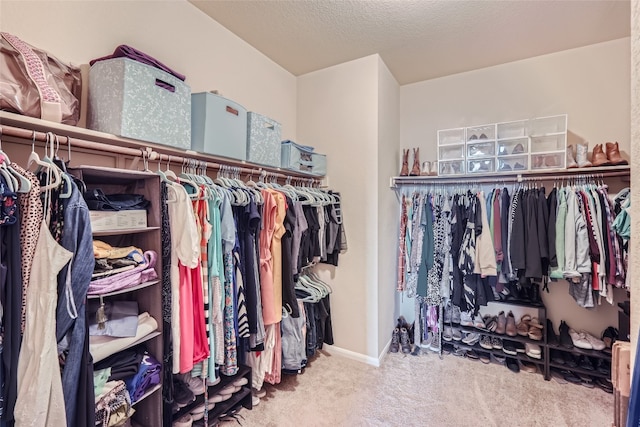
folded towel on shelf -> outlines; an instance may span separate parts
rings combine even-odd
[[[158,327],[157,321],[146,312],[138,315],[138,326],[136,335],[133,337],[117,338],[105,336],[90,336],[90,352],[93,357],[94,363],[99,362],[108,357],[130,346],[156,330]]]

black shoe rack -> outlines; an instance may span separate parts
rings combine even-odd
[[[235,408],[241,406],[249,410],[252,410],[251,377],[251,367],[240,365],[237,373],[233,376],[220,375],[220,383],[207,387],[207,393],[198,395],[195,400],[172,415],[172,421],[176,420],[196,407],[204,403],[206,397],[210,397],[216,395],[221,390],[228,385],[243,377],[247,379],[247,384],[243,386],[239,391],[235,393],[228,399],[224,401],[216,403],[211,409],[207,408],[208,414],[208,426],[217,426],[221,415],[227,414]]]
[[[467,333],[475,333],[492,337],[496,337],[504,341],[518,342],[524,345],[528,343],[540,345],[542,353],[540,359],[533,358],[523,353],[512,355],[506,353],[501,349],[484,349],[479,342],[473,345],[466,344],[461,341],[446,341],[441,338],[441,349],[446,345],[482,353],[488,353],[497,356],[510,358],[533,363],[538,367],[538,372],[542,374],[545,380],[551,380],[552,369],[560,371],[568,371],[577,376],[584,375],[595,378],[602,378],[610,382],[611,376],[611,354],[605,351],[587,350],[575,347],[569,348],[561,346],[555,339],[548,340],[548,326],[546,320],[546,307],[540,303],[532,303],[525,301],[509,300],[511,301],[492,301],[492,303],[508,306],[523,306],[537,310],[539,320],[544,326],[542,330],[542,340],[534,340],[528,337],[517,335],[512,337],[505,334],[499,334],[485,330],[453,323],[445,323],[444,326],[451,326]],[[568,353],[577,362],[575,367],[563,363],[558,363],[551,358],[554,352]],[[582,355],[588,357],[594,370],[586,369],[578,363]],[[608,367],[607,373],[596,369],[599,362]]]

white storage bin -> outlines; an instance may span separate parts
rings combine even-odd
[[[529,152],[529,138],[525,137],[523,138],[519,138],[498,140],[497,147],[498,145],[497,156],[505,156],[521,154],[525,154]]]
[[[438,145],[444,145],[464,143],[465,141],[465,128],[453,128],[455,129],[439,130],[438,133]]]
[[[530,136],[539,136],[551,134],[562,133],[567,131],[567,115],[559,115],[557,116],[553,116],[537,118],[531,120],[529,125],[530,129]]]
[[[512,138],[517,138],[526,137],[528,134],[528,120],[518,120],[520,121],[506,122],[497,124],[497,139]]]
[[[154,67],[126,58],[115,58],[96,62],[90,69],[88,100],[89,104],[87,126],[91,129],[124,137],[168,145],[188,150],[191,145],[191,89],[187,84],[168,73]]]
[[[469,127],[466,128],[466,138],[467,142],[472,142],[486,140],[490,141],[495,139],[496,131],[496,127],[494,123],[490,125],[484,125]]]
[[[253,112],[247,112],[247,160],[254,163],[277,167],[281,167],[281,124],[263,115]]]
[[[566,160],[566,154],[563,150],[562,152],[553,153],[549,153],[531,154],[531,169],[535,170],[548,169],[564,169]]]
[[[485,159],[481,159],[469,160],[467,166],[467,173],[490,173],[495,171],[495,164],[493,158],[489,158]]]
[[[528,169],[528,155],[523,155],[521,156],[514,156],[502,157],[498,158],[497,168],[497,172],[506,173],[513,172],[517,172],[524,171]]]
[[[492,140],[491,142],[481,142],[467,143],[467,158],[484,157],[495,156],[495,144]]]
[[[327,168],[325,155],[314,152],[312,147],[304,146],[295,143],[295,142],[287,140],[281,142],[281,166],[284,168],[312,174],[322,176],[326,175]]]
[[[531,137],[531,152],[533,153],[551,151],[557,151],[565,149],[566,145],[566,133],[558,134],[557,135],[547,136]]]
[[[246,160],[247,154],[247,110],[239,104],[223,97],[212,93],[197,93],[192,95],[191,149],[199,152],[241,160]]]
[[[439,160],[453,160],[464,159],[465,155],[464,150],[464,144],[460,144],[456,145],[447,145],[439,147]]]
[[[465,173],[465,163],[463,159],[458,161],[438,161],[438,175],[442,176],[455,175],[461,175]]]

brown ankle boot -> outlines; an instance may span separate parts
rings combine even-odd
[[[607,157],[607,155],[603,152],[603,148],[602,144],[596,144],[593,149],[592,156],[592,163],[594,167],[605,166],[612,165]]]
[[[408,176],[409,172],[408,168],[409,156],[409,149],[403,149],[403,160],[401,170],[400,172],[400,176]]]
[[[607,157],[612,165],[628,165],[628,161],[621,157],[618,145],[618,142],[613,143],[608,141],[606,144],[606,153]]]
[[[411,176],[420,176],[420,172],[421,172],[420,168],[419,153],[419,148],[415,148],[413,149],[414,159],[413,166],[409,174]]]

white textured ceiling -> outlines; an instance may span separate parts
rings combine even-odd
[[[295,75],[299,75],[372,54],[379,53],[400,84],[410,83],[629,36],[630,32],[630,1],[534,1],[444,0],[438,1],[416,0],[230,0],[188,0],[208,15]]]

